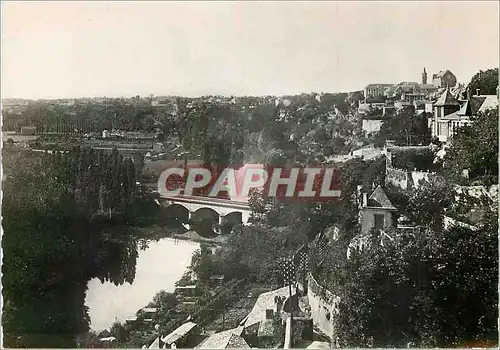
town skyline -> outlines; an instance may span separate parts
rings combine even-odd
[[[398,3],[244,3],[150,3],[146,6],[135,3],[11,3],[3,3],[2,82],[2,98],[47,99],[148,96],[176,96],[197,97],[209,95],[238,96],[294,95],[303,93],[340,92],[358,91],[372,83],[395,84],[404,81],[420,81],[424,66],[431,81],[432,75],[446,69],[452,71],[461,83],[468,83],[475,72],[498,67],[498,2],[492,2],[428,2],[404,4]]]

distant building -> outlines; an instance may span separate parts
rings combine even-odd
[[[428,98],[432,93],[436,92],[438,88],[431,84],[420,84],[416,82],[401,82],[390,87],[385,90],[384,95],[389,99],[399,100],[409,102],[413,102],[413,100],[424,99]]]
[[[210,284],[213,286],[222,286],[224,281],[225,276],[223,275],[214,275],[209,277]]]
[[[197,290],[197,286],[195,285],[188,285],[186,286],[177,286],[175,289],[175,293],[178,294],[183,297],[192,297],[196,296]]]
[[[23,126],[25,127],[21,127],[21,134],[24,135],[34,135],[36,132],[36,127],[32,126]]]
[[[102,138],[109,138],[110,136],[110,132],[108,130],[104,130],[102,133]]]
[[[386,84],[374,83],[376,84],[371,84],[367,85],[364,89],[364,93],[365,99],[369,97],[380,97],[384,96],[384,93],[386,89],[394,85],[395,84]]]
[[[437,87],[442,88],[450,87],[450,88],[455,86],[457,82],[457,78],[456,77],[451,71],[447,70],[445,70],[433,75],[433,79],[432,84]]]
[[[424,70],[422,74],[422,85],[426,85],[427,83],[427,73],[425,68],[424,66]]]

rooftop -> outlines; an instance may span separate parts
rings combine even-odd
[[[252,310],[247,317],[244,326],[245,328],[261,322],[261,320],[266,319],[266,309],[273,309],[276,313],[275,300],[275,296],[289,297],[289,292],[288,287],[282,287],[282,288],[272,291],[260,294]],[[294,291],[291,292],[294,293]]]
[[[309,349],[328,349],[330,348],[330,344],[326,342],[318,341],[314,341],[306,348]]]
[[[393,205],[380,185],[373,191],[373,192],[368,199],[368,202],[367,207],[376,207],[392,209],[396,209]]]
[[[395,84],[390,84],[378,83],[372,83],[374,84],[369,84],[365,87],[367,88],[378,87],[388,87],[393,85]]]
[[[160,347],[159,337],[157,337],[154,341],[148,348],[151,349],[159,349]]]
[[[450,72],[448,73],[452,73],[448,70],[443,70],[445,71],[441,71],[436,74],[433,74],[433,78],[438,78],[443,77],[446,73]]]
[[[177,286],[176,289],[195,289],[198,287],[195,285],[188,285],[184,286]]]
[[[452,95],[448,87],[444,92],[439,98],[434,105],[439,107],[440,106],[459,106],[460,104],[456,98]]]
[[[141,311],[148,313],[155,313],[157,310],[157,308],[150,308],[146,307],[148,308],[143,308]]]
[[[197,326],[197,324],[193,322],[186,322],[171,333],[163,338],[162,337],[162,342],[169,345],[176,342],[180,339],[187,335],[193,328]]]
[[[465,101],[464,105],[462,107],[456,114],[459,115],[469,116],[476,115],[480,108],[483,104],[486,99],[485,97],[480,97],[474,96]]]
[[[481,95],[480,98],[484,98],[484,100],[480,108],[479,108],[478,112],[483,112],[491,108],[497,108],[499,104],[499,100],[497,96],[498,95]]]
[[[212,275],[214,276],[210,276],[209,279],[214,280],[223,280],[225,276],[223,275]]]
[[[236,328],[217,333],[212,335],[196,347],[198,349],[214,349],[237,348],[251,348],[241,336],[243,331],[243,327],[238,327]]]

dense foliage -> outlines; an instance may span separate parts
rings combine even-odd
[[[414,346],[433,347],[464,346],[473,342],[489,340],[495,342],[497,338],[497,320],[498,316],[497,301],[498,266],[495,258],[498,254],[497,233],[497,221],[493,220],[486,226],[476,233],[464,228],[454,227],[447,231],[420,230],[411,234],[403,232],[390,232],[395,239],[390,245],[373,244],[370,249],[353,255],[345,271],[344,280],[336,290],[341,299],[340,310],[335,319],[341,344],[346,347],[363,346],[406,347],[408,343]]]
[[[46,154],[41,157],[24,151],[4,150],[5,179],[3,186],[3,286],[4,306],[3,310],[4,344],[11,347],[74,347],[75,335],[88,330],[89,320],[84,302],[87,281],[94,277],[120,284],[134,281],[137,252],[137,241],[128,229],[136,206],[141,199],[136,187],[134,166],[131,162],[123,159],[116,151],[106,154],[90,150],[76,149],[66,154]]]
[[[491,210],[492,203],[465,203],[467,208],[482,206],[485,211],[481,224],[475,232],[456,225],[444,231],[442,219],[445,209],[455,207],[454,193],[450,185],[443,181],[435,181],[403,193],[395,188],[385,188],[392,202],[417,227],[413,230],[403,229],[393,229],[386,232],[390,238],[380,236],[374,233],[371,243],[361,251],[354,251],[348,260],[346,253],[347,247],[352,237],[343,229],[335,240],[316,242],[312,252],[314,272],[328,289],[340,297],[339,312],[333,316],[341,347],[401,347],[412,346],[432,347],[465,346],[478,343],[494,345],[497,338],[497,293],[498,267],[497,263],[498,245],[497,239],[498,217],[496,210]]]
[[[478,88],[481,95],[497,95],[498,79],[498,74],[499,76],[498,68],[493,69],[489,69],[485,71],[481,71],[475,74],[468,85],[468,88],[472,94],[476,94]]]
[[[390,140],[394,141],[396,145],[410,146],[415,145],[429,145],[431,138],[431,134],[428,125],[428,121],[429,116],[425,113],[416,116],[414,109],[410,108],[406,108],[389,117],[382,125],[379,134],[377,135],[376,144],[382,146],[386,140]]]
[[[474,181],[480,184],[489,185],[498,183],[498,108],[494,108],[478,115],[473,121],[473,125],[463,127],[458,130],[457,134],[453,137],[452,144],[445,157],[444,162],[444,167],[450,174],[455,181],[462,182],[462,171],[468,168],[468,176],[470,181]]]
[[[438,168],[438,164],[435,164],[434,161],[436,157],[435,150],[428,148],[422,148],[424,149],[412,150],[392,150],[392,167],[403,170],[412,171],[416,170],[419,171],[434,170]]]

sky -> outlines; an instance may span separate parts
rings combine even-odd
[[[397,83],[403,81],[420,81],[424,66],[430,78],[440,70],[450,69],[461,82],[468,83],[475,72],[499,66],[499,6],[497,1],[481,2],[430,2],[246,2],[23,2],[2,3],[2,98],[64,98],[73,97],[171,95],[195,96],[208,95],[278,95],[315,92],[343,92],[360,90],[369,83]]]

